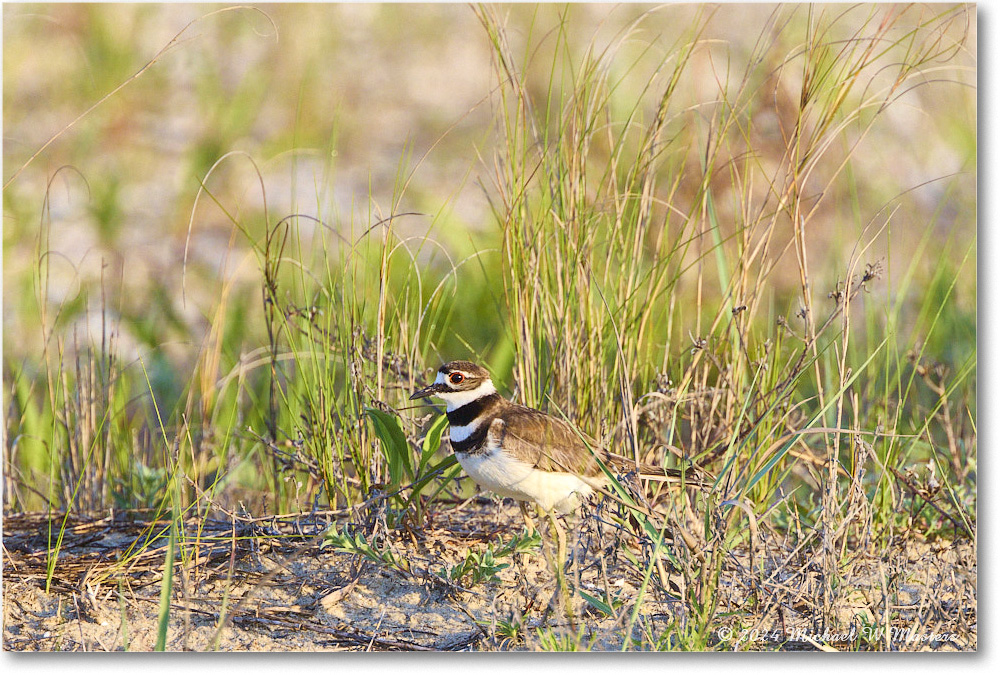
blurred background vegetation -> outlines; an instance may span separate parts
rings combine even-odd
[[[974,514],[976,387],[976,22],[973,8],[870,6],[648,6],[280,5],[226,10],[202,5],[14,5],[4,6],[3,252],[4,510],[97,510],[161,505],[165,495],[184,504],[245,504],[263,512],[353,502],[393,478],[388,453],[374,450],[365,407],[402,408],[408,390],[446,359],[471,358],[489,364],[503,390],[611,436],[629,401],[654,394],[671,400],[666,416],[644,418],[646,438],[727,473],[749,466],[739,489],[766,502],[789,473],[816,487],[826,448],[853,477],[860,445],[827,437],[804,439],[778,456],[753,454],[802,422],[873,433],[867,496],[888,514],[899,509],[901,491],[870,483],[871,473],[914,468],[954,483],[964,512]],[[866,264],[876,271],[792,379],[795,395],[775,394],[816,328],[866,276]],[[421,426],[408,412],[403,431],[417,437]],[[808,515],[820,497],[798,504]]]

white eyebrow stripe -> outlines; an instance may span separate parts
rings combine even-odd
[[[441,384],[445,382],[445,373],[439,371],[436,378],[434,382],[434,384]]]

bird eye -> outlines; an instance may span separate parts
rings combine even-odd
[[[450,375],[449,379],[451,383],[456,385],[460,384],[465,380],[465,376],[459,372],[455,372]]]

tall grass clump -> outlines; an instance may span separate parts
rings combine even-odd
[[[494,164],[495,214],[501,229],[503,280],[519,398],[601,431],[624,455],[669,464],[695,461],[718,476],[700,509],[676,503],[673,518],[700,525],[710,560],[689,562],[690,604],[703,612],[692,625],[706,627],[716,604],[711,576],[730,547],[749,544],[760,524],[791,526],[822,547],[825,583],[823,608],[831,611],[841,556],[848,548],[884,546],[905,523],[899,511],[912,495],[900,490],[897,474],[925,462],[951,485],[968,483],[975,450],[959,442],[955,405],[974,417],[974,337],[966,332],[955,365],[927,376],[926,345],[944,346],[953,289],[967,276],[975,239],[933,253],[921,246],[912,260],[893,253],[892,230],[929,240],[937,223],[900,222],[896,212],[907,194],[898,191],[872,211],[868,187],[852,180],[853,166],[875,151],[890,112],[960,51],[966,9],[802,8],[776,10],[753,49],[740,62],[720,60],[701,35],[712,16],[706,9],[664,50],[634,48],[645,18],[580,52],[571,49],[569,9],[541,41],[511,31],[495,8],[477,10],[494,48],[499,148]],[[925,256],[937,257],[934,287],[903,327],[898,314]],[[969,535],[973,501],[952,498],[946,529]],[[711,75],[718,97],[701,103],[684,96],[686,82]],[[779,53],[773,37],[790,33],[803,38]],[[766,138],[760,127],[766,123],[776,126]]]
[[[290,443],[306,460],[311,476],[322,482],[330,505],[349,506],[369,499],[374,489],[387,490],[415,480],[419,458],[411,457],[406,435],[415,436],[417,427],[402,428],[398,411],[415,381],[423,379],[421,337],[441,310],[442,285],[425,295],[410,244],[396,234],[395,220],[420,216],[411,213],[375,218],[374,224],[359,232],[350,226],[345,237],[330,237],[328,224],[292,217],[274,227],[260,253],[265,272],[265,291],[272,377],[266,424],[272,443]],[[315,255],[318,266],[303,264]],[[309,237],[303,236],[303,224],[308,224]]]

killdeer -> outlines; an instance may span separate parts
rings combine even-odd
[[[486,369],[468,361],[456,360],[439,367],[434,383],[413,393],[410,400],[434,396],[446,402],[451,443],[458,461],[469,476],[481,487],[523,503],[532,501],[544,512],[570,513],[594,492],[604,490],[610,482],[600,463],[616,474],[637,472],[641,478],[662,481],[681,480],[682,472],[643,464],[637,467],[635,462],[602,449],[597,442],[576,430],[562,420],[537,410],[510,402],[499,394]]]

